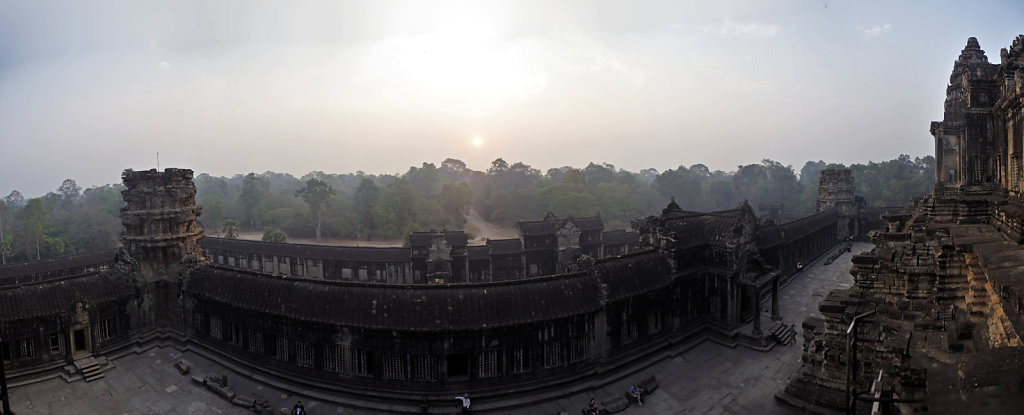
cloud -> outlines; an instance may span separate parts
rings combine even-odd
[[[879,36],[886,33],[890,32],[892,28],[891,24],[887,22],[882,25],[876,25],[870,28],[861,30],[864,36],[864,39],[866,39]]]
[[[160,71],[165,71],[169,70],[171,66],[169,62],[165,61],[163,61],[158,64],[158,69],[159,67]]]
[[[726,20],[713,31],[719,34],[748,37],[769,38],[774,37],[778,31],[778,25],[758,22],[735,22],[730,20]]]

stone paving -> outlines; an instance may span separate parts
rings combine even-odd
[[[816,306],[831,289],[851,286],[850,254],[846,253],[831,265],[813,264],[779,292],[781,312],[786,322],[796,324],[798,342],[788,346],[778,345],[769,352],[759,352],[744,348],[730,348],[706,341],[678,355],[594,391],[511,411],[523,414],[555,414],[562,409],[573,415],[578,414],[592,395],[599,400],[622,395],[630,382],[653,373],[660,379],[660,389],[645,399],[645,406],[630,406],[621,414],[780,414],[801,413],[797,409],[777,403],[773,398],[799,366],[802,337],[801,323],[806,316],[820,316]],[[60,378],[13,388],[11,392],[12,410],[18,415],[41,414],[95,415],[122,414],[253,414],[232,404],[177,372],[173,363],[182,358],[193,364],[193,375],[227,374],[229,387],[238,393],[268,400],[275,414],[285,413],[300,399],[311,415],[344,414],[374,414],[367,411],[351,409],[273,388],[247,379],[200,356],[167,348],[153,348],[146,352],[117,359],[105,378],[89,383],[82,381],[67,383]],[[762,306],[764,329],[769,329],[772,323],[767,303]],[[853,252],[871,249],[869,243],[854,244]]]

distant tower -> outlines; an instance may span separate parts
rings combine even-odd
[[[154,169],[143,171],[126,170],[122,176],[125,189],[121,193],[126,206],[122,208],[120,216],[124,227],[121,238],[126,253],[136,263],[143,284],[163,280],[175,280],[182,262],[202,260],[203,256],[199,242],[203,235],[203,231],[196,221],[202,210],[195,202],[196,189],[192,181],[193,171],[186,169],[167,168],[162,173]]]
[[[821,172],[816,211],[820,212],[831,208],[835,208],[839,217],[837,233],[838,238],[843,239],[857,234],[856,217],[859,210],[854,198],[853,176],[850,169],[826,169]]]
[[[426,261],[427,265],[427,271],[426,276],[429,283],[442,283],[451,282],[452,272],[452,248],[448,245],[443,232],[439,232],[432,237]]]

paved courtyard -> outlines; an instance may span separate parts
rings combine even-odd
[[[231,389],[243,395],[267,399],[276,414],[280,414],[300,399],[311,415],[344,414],[376,414],[344,407],[318,399],[275,389],[238,375],[198,355],[167,348],[154,348],[146,352],[117,359],[105,378],[89,383],[81,381],[70,383],[57,379],[16,387],[11,390],[12,410],[19,415],[40,414],[97,415],[120,414],[253,414],[230,403],[180,374],[172,364],[181,358],[193,363],[193,374],[226,373]],[[802,337],[801,332],[794,345],[778,346],[768,352],[759,352],[744,348],[730,348],[711,342],[704,342],[674,358],[666,360],[595,391],[512,411],[524,414],[554,414],[563,409],[574,415],[579,414],[591,395],[599,399],[623,394],[631,379],[654,373],[660,380],[660,389],[645,400],[645,406],[627,408],[623,414],[779,414],[800,413],[796,409],[778,404],[773,398],[799,366]],[[819,315],[817,304],[832,288],[851,286],[849,252],[830,265],[813,264],[781,291],[780,305],[783,318],[790,323],[795,323],[798,333],[802,331],[800,324],[806,316]],[[766,304],[762,320],[766,330],[772,325]],[[854,244],[853,252],[870,249],[870,243]]]

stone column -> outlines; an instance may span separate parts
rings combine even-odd
[[[750,294],[749,295],[751,299],[753,308],[754,307],[752,335],[759,338],[762,334],[760,316],[760,298],[759,291],[756,285],[751,284],[747,286]]]
[[[779,312],[779,298],[778,300],[779,292],[779,275],[777,274],[772,280],[772,319],[778,321],[782,319]]]

